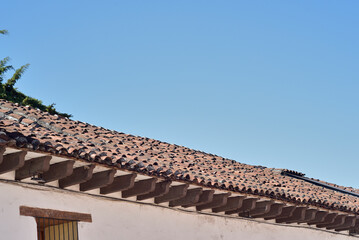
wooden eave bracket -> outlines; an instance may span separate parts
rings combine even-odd
[[[349,230],[355,227],[356,221],[357,221],[355,216],[347,216],[345,219],[344,224],[340,226],[336,227],[335,226],[335,231],[342,231]]]
[[[196,206],[208,203],[212,201],[213,199],[214,194],[214,190],[203,190],[199,197],[199,199],[198,201],[194,203],[191,203],[180,205],[185,208],[189,207]]]
[[[172,207],[194,204],[198,202],[203,191],[203,189],[201,188],[196,188],[192,189],[188,189],[185,197],[175,200],[170,201],[169,206]]]
[[[286,206],[282,208],[282,211],[280,215],[275,217],[268,217],[264,218],[265,220],[276,219],[276,221],[280,220],[281,219],[285,219],[291,217],[293,215],[293,211],[294,211],[296,207],[294,206]]]
[[[237,209],[241,207],[244,199],[245,199],[245,196],[235,196],[233,197],[229,197],[227,200],[227,201],[226,205],[219,207],[214,208],[213,207],[212,212],[218,213],[219,212],[231,211]]]
[[[100,194],[108,194],[116,192],[123,191],[129,189],[133,187],[135,183],[135,179],[137,175],[136,173],[132,173],[130,174],[124,175],[115,177],[112,183],[108,185],[101,188],[100,190]]]
[[[179,199],[180,199],[186,196],[187,190],[189,186],[189,184],[182,184],[184,185],[173,186],[172,185],[167,193],[161,196],[155,198],[155,203],[158,204],[160,203],[173,201]]]
[[[258,198],[254,198],[248,197],[250,198],[245,198],[242,203],[242,205],[238,208],[234,210],[228,211],[225,212],[225,214],[247,213],[248,215],[249,211],[250,211],[254,209],[256,205],[256,200],[257,202]]]
[[[273,201],[271,200],[266,200],[262,201],[257,201],[256,204],[255,208],[253,210],[249,211],[249,216],[252,217],[256,217],[261,215],[266,214],[270,211],[271,206],[273,203]]]
[[[20,168],[24,165],[25,161],[25,155],[28,153],[25,151],[18,151],[20,152],[15,152],[3,155],[3,157],[2,161],[0,165],[0,174],[1,174],[19,169]]]
[[[131,197],[134,196],[146,194],[151,192],[155,190],[156,183],[157,179],[155,178],[152,178],[148,179],[142,180],[135,182],[133,187],[124,191],[122,191],[122,197],[125,198]]]
[[[59,180],[59,187],[61,188],[65,188],[74,185],[83,183],[91,179],[93,174],[93,171],[95,167],[95,165],[86,165],[74,169],[72,174],[66,177]]]
[[[114,179],[114,176],[116,172],[115,168],[110,170],[108,170],[92,174],[92,178],[87,181],[80,184],[80,191],[87,191],[106,186],[112,183]]]
[[[35,175],[43,173],[49,170],[50,166],[50,161],[52,157],[50,156],[42,156],[34,158],[25,161],[24,165],[20,168],[16,170],[15,175],[15,180],[22,180],[26,178],[31,177]]]
[[[73,172],[73,166],[75,161],[71,160],[67,160],[67,161],[60,162],[50,165],[50,169],[42,174],[39,174],[40,177],[46,182],[50,182],[64,178],[71,175]]]
[[[196,206],[196,210],[199,211],[212,208],[216,208],[224,206],[227,204],[227,200],[231,193],[221,193],[219,194],[214,194],[213,199],[211,202],[204,204],[203,204]]]
[[[266,219],[271,218],[271,219],[276,217],[280,215],[282,212],[282,210],[285,205],[281,203],[274,203],[270,205],[270,210],[266,213],[256,215],[255,218],[262,218]]]

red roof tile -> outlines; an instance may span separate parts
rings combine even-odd
[[[154,175],[166,178],[188,181],[195,184],[233,191],[244,192],[266,196],[291,202],[303,203],[345,211],[357,212],[359,208],[359,198],[354,196],[318,186],[302,180],[282,175],[281,170],[259,166],[254,166],[241,163],[215,155],[156,140],[127,134],[99,127],[86,123],[72,120],[37,110],[30,107],[17,105],[0,99],[0,142],[11,141],[19,147],[48,152],[101,163],[122,169],[126,169],[150,175]],[[358,193],[357,189],[340,187],[347,190]]]

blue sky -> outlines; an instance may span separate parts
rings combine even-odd
[[[74,114],[74,119],[135,135],[145,136],[213,153],[245,163],[270,167],[293,169],[304,173],[308,176],[347,186],[359,187],[358,175],[359,163],[359,30],[358,1],[100,1],[14,1],[4,1],[0,17],[1,29],[8,29],[10,34],[0,39],[0,59],[9,55],[15,68],[30,62],[30,67],[16,87],[27,94],[43,100],[45,104],[56,103],[57,110]]]

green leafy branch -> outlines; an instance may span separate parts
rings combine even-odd
[[[17,69],[7,63],[10,61],[10,57],[5,57],[4,59],[0,60],[0,98],[5,99],[9,101],[23,105],[28,105],[50,113],[51,114],[56,114],[61,116],[69,118],[73,116],[70,114],[58,112],[55,108],[55,104],[54,103],[47,106],[43,104],[41,100],[36,99],[26,95],[15,88],[14,86],[17,82],[22,76],[29,66],[29,64],[26,64]],[[12,77],[8,79],[6,83],[3,83],[5,76],[5,74],[10,71],[15,71],[12,76]],[[9,32],[6,30],[0,30],[0,34],[5,35]]]

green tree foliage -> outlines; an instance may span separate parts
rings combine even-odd
[[[26,64],[17,69],[14,69],[13,66],[8,64],[10,60],[9,56],[4,58],[5,59],[0,60],[0,98],[5,99],[9,101],[23,105],[28,105],[50,113],[54,115],[55,114],[66,117],[72,117],[72,115],[58,112],[55,108],[55,104],[51,104],[47,106],[43,104],[41,100],[36,99],[26,95],[15,88],[14,86],[24,73],[29,66],[29,64]],[[8,79],[5,84],[4,82],[5,74],[9,71],[15,71],[12,76],[12,77]],[[0,30],[0,34],[4,35],[9,32],[6,30]]]

